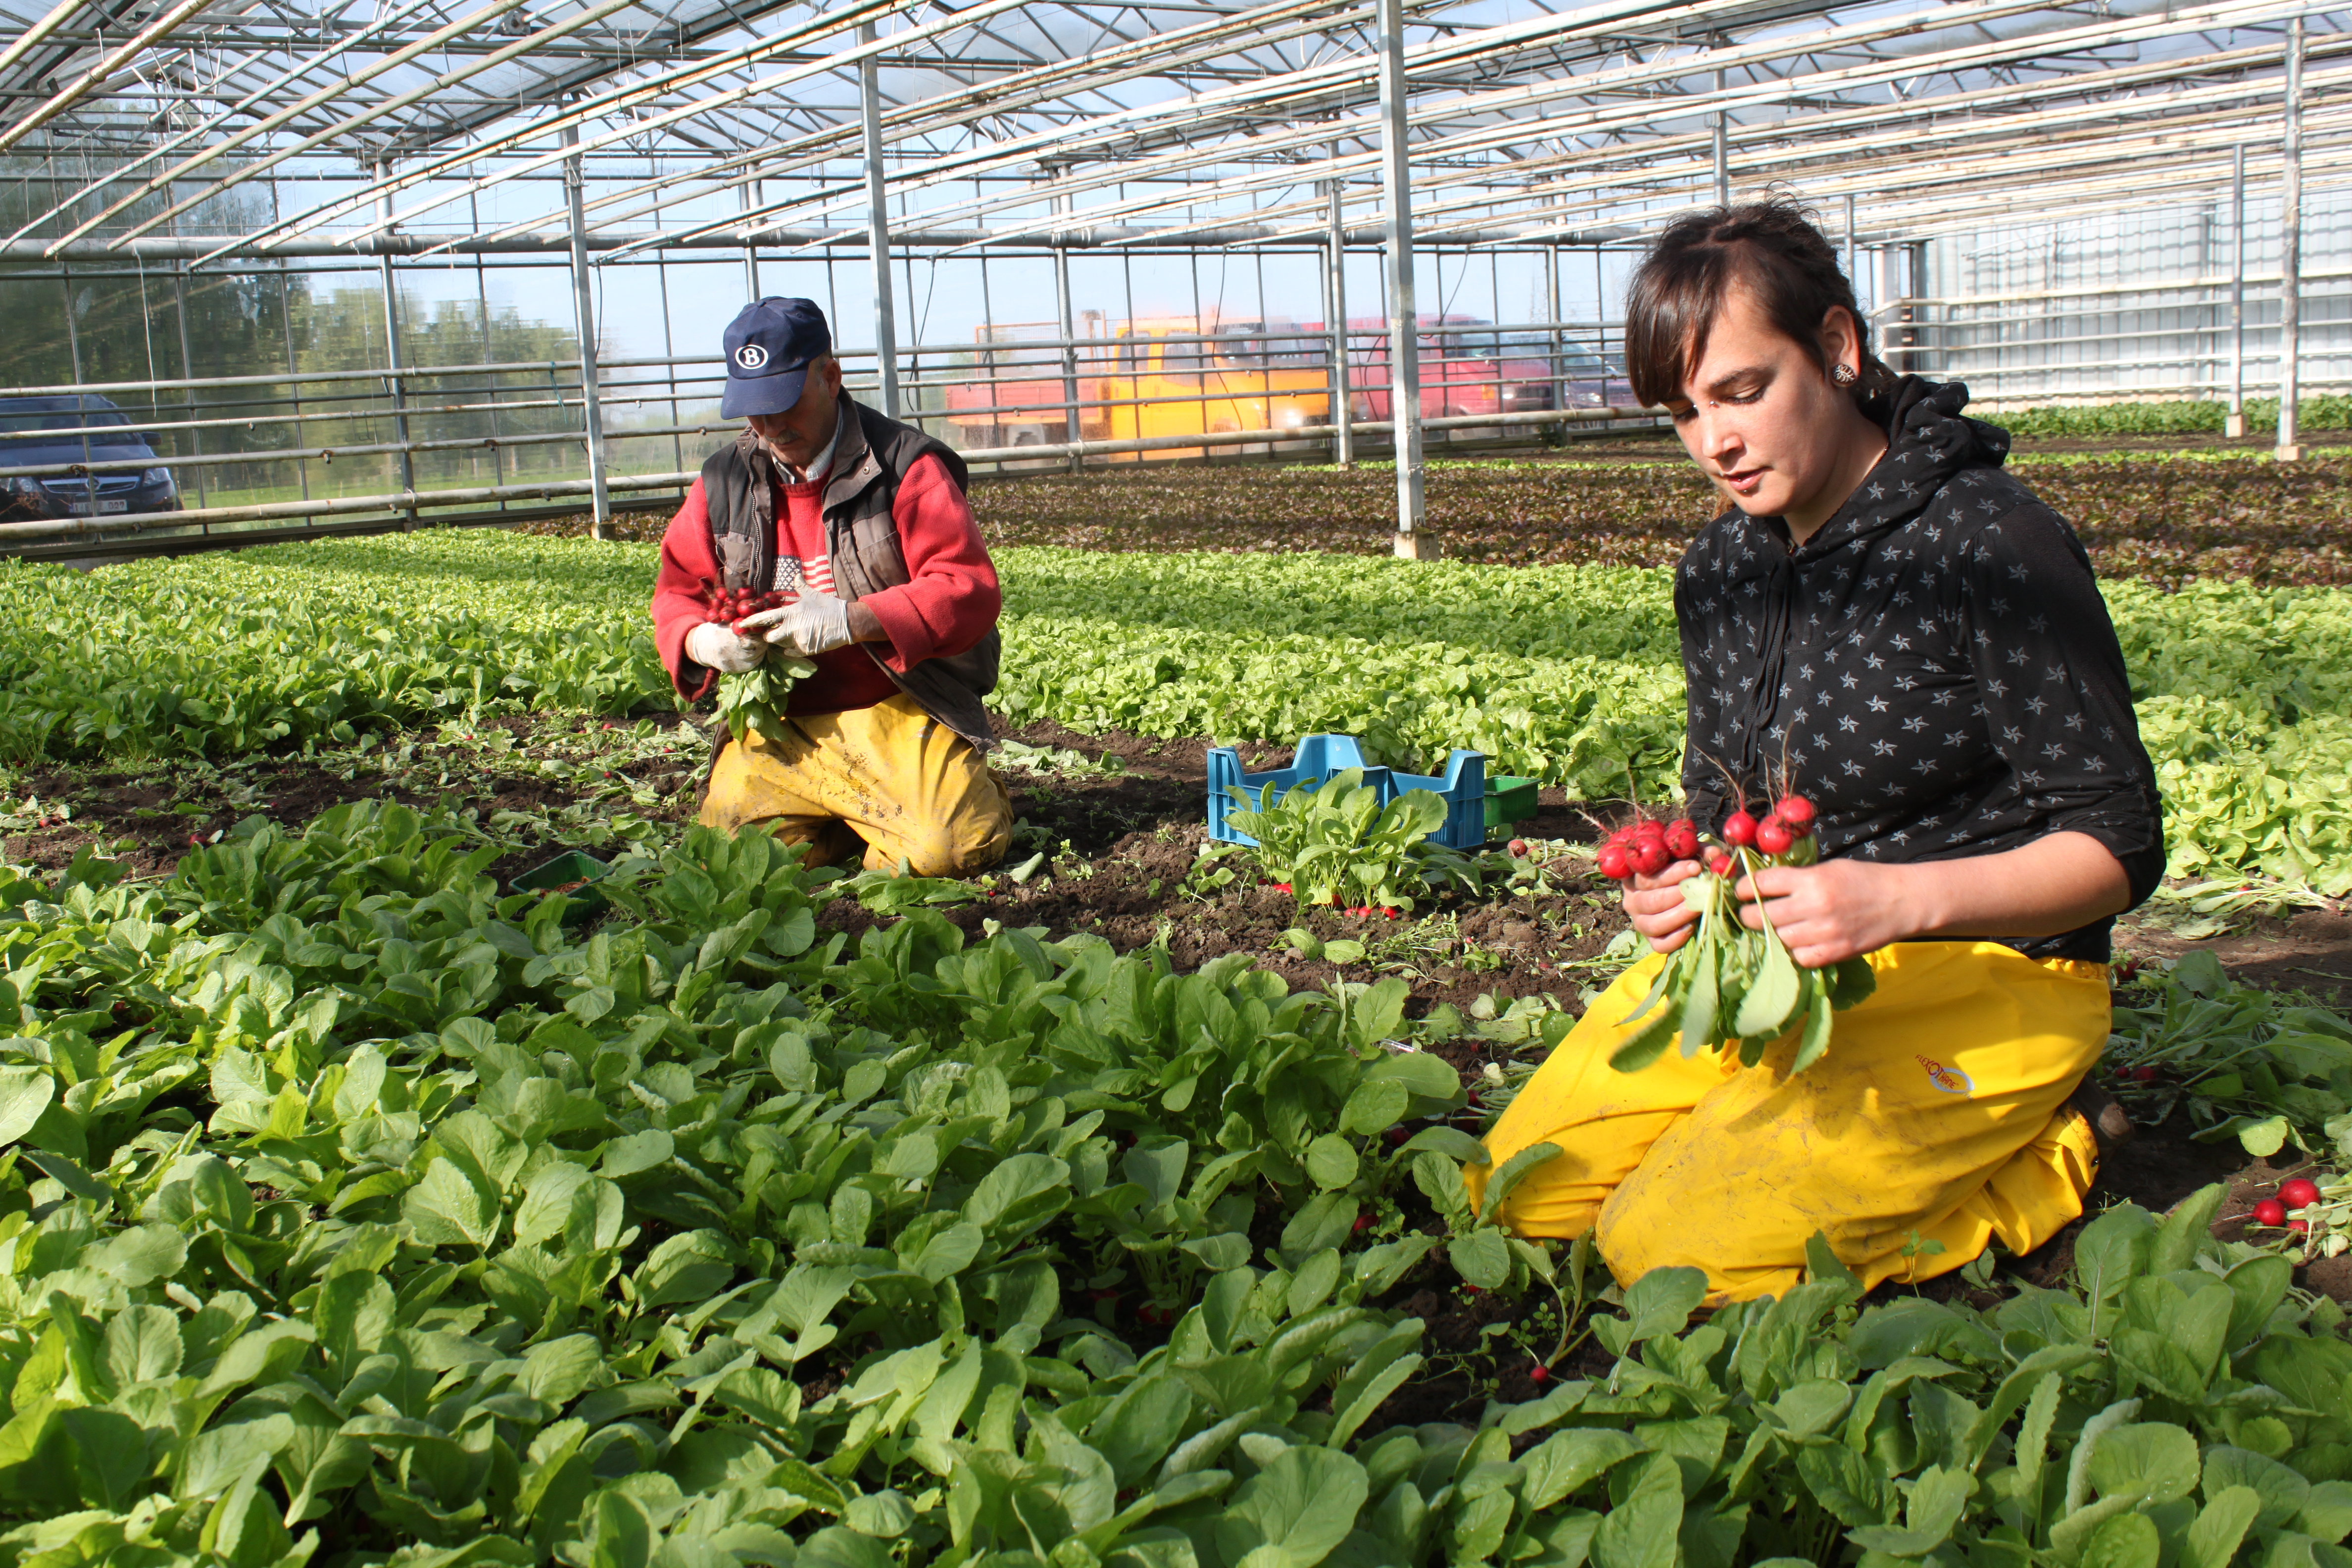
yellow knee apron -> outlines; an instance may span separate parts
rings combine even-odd
[[[1635,963],[1603,994],[1501,1115],[1485,1141],[1496,1165],[1534,1142],[1557,1143],[1562,1155],[1532,1171],[1498,1208],[1499,1221],[1528,1237],[1570,1237],[1593,1228],[1599,1252],[1622,1283],[1661,1266],[1698,1267],[1719,1300],[1781,1294],[1801,1279],[1806,1239],[1817,1230],[1865,1282],[1923,1279],[1964,1265],[1996,1237],[2013,1253],[2032,1249],[2078,1215],[2097,1163],[2091,1128],[2064,1101],[2106,1043],[2111,1005],[2105,965],[2063,960],[2034,961],[1993,942],[1901,942],[1873,955],[1877,992],[1838,1017],[1827,1057],[1792,1077],[1793,1037],[1776,1045],[1753,1069],[1706,1050],[1687,1060],[1672,1049],[1643,1071],[1619,1074],[1607,1062],[1664,961],[1655,953]],[[1465,1171],[1475,1199],[1486,1168]]]
[[[753,822],[769,824],[782,841],[813,845],[806,864],[824,865],[843,852],[838,828],[851,828],[866,843],[865,866],[889,870],[904,860],[917,876],[964,876],[1002,860],[1014,817],[1008,793],[971,743],[929,716],[903,692],[865,710],[786,718],[781,742],[754,733],[722,749],[712,770],[700,816],[703,824],[729,831]]]

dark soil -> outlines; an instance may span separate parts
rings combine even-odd
[[[2074,527],[2102,577],[2147,579],[2171,587],[2201,576],[2279,585],[2352,584],[2352,458],[2337,448],[2284,466],[2268,460],[2265,437],[2234,444],[2210,435],[2019,442],[2014,459],[2021,479]],[[1019,473],[973,483],[974,513],[990,545],[1060,545],[1108,551],[1328,552],[1389,554],[1397,518],[1391,471],[1263,464],[1181,467],[1158,464],[1071,473]],[[1433,448],[1423,529],[1451,558],[1497,564],[1672,564],[1723,502],[1672,437],[1616,437],[1483,458],[1465,448],[1454,462]],[[625,537],[657,538],[667,520],[650,513],[621,524]],[[531,521],[527,532],[585,532],[585,517]],[[2118,454],[2115,462],[2033,461],[2091,450]],[[2200,461],[2165,461],[2166,455],[2194,450]]]
[[[2128,952],[2148,956],[2177,958],[2198,946],[2210,949],[2229,973],[2242,983],[2273,989],[2308,992],[2340,1011],[2352,1009],[2352,915],[2326,910],[2300,910],[2283,916],[2261,916],[2222,934],[2200,942],[2186,942],[2152,929],[2130,931],[2118,943]]]
[[[127,862],[133,877],[167,875],[184,853],[257,813],[294,831],[333,806],[365,799],[386,799],[421,809],[441,805],[538,816],[611,801],[652,818],[676,820],[691,815],[703,754],[701,734],[669,713],[645,721],[657,740],[643,743],[635,729],[572,716],[519,716],[422,730],[354,754],[253,753],[223,766],[186,760],[91,772],[66,765],[37,765],[22,773],[22,793],[40,801],[42,810],[13,831],[0,828],[0,858],[49,869],[62,868],[85,846],[100,846]],[[501,880],[544,858],[553,848],[525,831],[526,847],[492,866]],[[552,778],[538,769],[545,763],[576,769],[593,763],[593,788],[579,776]],[[485,746],[481,737],[505,740],[503,750]]]

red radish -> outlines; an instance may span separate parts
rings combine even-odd
[[[1791,795],[1782,798],[1773,808],[1773,813],[1795,833],[1801,836],[1808,831],[1815,820],[1816,813],[1814,805],[1804,795]]]
[[[1684,818],[1669,825],[1664,835],[1664,842],[1670,855],[1676,860],[1687,860],[1696,858],[1699,852],[1699,842],[1694,824]]]
[[[2309,1230],[2309,1222],[2301,1216],[2288,1219],[2284,1227],[2291,1233],[2298,1235],[2307,1235]]]
[[[1402,912],[1400,907],[1389,906],[1383,906],[1382,911],[1386,918],[1392,920],[1401,918]]]
[[[1530,1382],[1539,1384],[1548,1382],[1551,1375],[1549,1368],[1541,1363],[1537,1363],[1531,1368],[1529,1373]]]
[[[1622,881],[1631,875],[1632,869],[1627,850],[1623,845],[1612,843],[1603,846],[1597,855],[1598,868],[1605,877]]]
[[[2265,1199],[2256,1204],[2252,1208],[2251,1216],[2257,1225],[2273,1227],[2283,1226],[2287,1218],[2285,1207],[2275,1199]]]
[[[1787,852],[1794,841],[1791,830],[1776,816],[1768,816],[1755,829],[1754,846],[1759,851],[1769,856],[1778,856]]]
[[[1645,840],[1638,843],[1631,858],[1634,869],[1643,876],[1655,876],[1664,872],[1672,860],[1664,843],[1655,840]]]
[[[2301,1177],[2289,1180],[2281,1185],[2276,1194],[2279,1202],[2288,1210],[2298,1210],[2317,1202],[2321,1196],[2315,1183]]]
[[[1390,1129],[1388,1132],[1389,1141],[1393,1144],[1400,1145],[1409,1141],[1411,1135],[1408,1130],[1401,1125]]]
[[[1507,852],[1515,858],[1525,858],[1528,853],[1528,846],[1524,839],[1515,838],[1507,845]]]
[[[1645,819],[1635,826],[1633,832],[1633,841],[1637,843],[1647,841],[1664,842],[1666,831],[1665,824],[1651,819]]]
[[[1709,855],[1707,862],[1709,870],[1718,877],[1731,876],[1735,868],[1735,861],[1729,854],[1722,851],[1715,851]]]
[[[1726,818],[1720,834],[1726,843],[1738,847],[1746,847],[1754,846],[1759,825],[1752,816],[1743,810],[1735,812]]]
[[[2129,1075],[2134,1081],[2145,1083],[2157,1081],[2160,1076],[2160,1069],[2153,1065],[2143,1065],[2130,1070]]]

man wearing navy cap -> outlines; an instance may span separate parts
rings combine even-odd
[[[970,875],[1002,859],[1013,820],[1009,796],[984,760],[995,741],[982,700],[997,682],[1000,584],[965,498],[966,465],[944,444],[861,405],[845,393],[823,311],[807,299],[766,298],[743,310],[724,333],[728,376],[720,410],[747,427],[708,460],[666,532],[652,606],[658,647],[679,691],[691,700],[708,695],[720,673],[747,671],[776,650],[812,660],[817,672],[793,685],[781,740],[758,733],[722,745],[712,763],[700,820],[720,828],[771,822],[781,839],[811,844],[808,865],[829,864],[862,850],[866,866],[937,876]],[[791,593],[785,606],[751,618],[745,637],[709,616],[709,594],[718,586]]]

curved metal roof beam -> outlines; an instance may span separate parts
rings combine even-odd
[[[1539,85],[1512,87],[1413,105],[1408,120],[1423,125],[1441,117],[1491,112],[1502,108],[1673,85],[1703,69],[1712,70],[1723,50],[1681,55]],[[1916,31],[1922,24],[1915,14],[1866,27],[1835,27],[1818,33],[1733,47],[1725,68]],[[1338,121],[1288,121],[1283,129],[1260,134],[1247,152],[1260,154],[1319,147],[1336,134],[1360,133],[1376,142],[1377,111],[1369,110]],[[1131,183],[1140,171],[1207,166],[1232,160],[1234,145],[1226,142],[1081,174],[1070,183],[1079,191]],[[1654,101],[1547,119],[1538,135],[1567,134],[1579,128],[1647,124],[1659,117]],[[905,234],[1032,204],[1011,195],[974,199],[900,221]],[[1482,144],[1524,139],[1533,128],[1523,122],[1498,138],[1492,132],[1425,139],[1412,149],[1419,161],[1482,149]],[[1683,101],[1676,115],[1703,113],[1718,104],[1770,103],[1790,94],[1785,79]],[[1063,221],[1109,222],[1136,210],[1154,210],[1168,204],[1156,196],[1140,202],[1116,201],[1066,214]],[[1822,82],[1884,79],[1916,71],[1917,62],[1876,62],[1821,74]],[[1317,160],[1301,166],[1327,178],[1376,168],[1379,153],[1368,152],[1338,161]],[[1962,20],[2014,16],[2047,9],[2032,0],[1980,0]],[[956,159],[940,171],[897,182],[919,187],[968,175],[974,159]],[[2063,47],[2114,26],[2109,23],[2036,36],[2037,45]],[[1967,62],[1990,51],[2015,52],[2015,44],[1977,43],[1949,51],[1948,58]],[[2226,9],[2277,8],[2277,0],[2223,0]],[[1048,233],[1056,224],[1051,218],[1008,230],[1007,235]],[[2167,22],[2155,25],[2166,31],[2184,30]],[[1065,135],[1064,145],[1083,137]]]
[[[18,121],[0,130],[0,152],[4,152],[63,112],[113,75],[126,62],[135,58],[212,0],[177,0],[134,36]]]
[[[266,93],[289,86],[389,26],[433,5],[438,0],[411,0],[405,5],[282,73],[276,80],[253,89],[199,125],[158,145],[130,163],[109,173],[17,230],[10,238],[21,238],[34,228],[151,163],[166,156],[188,142],[226,125],[232,117],[246,111]],[[200,155],[191,157],[65,236],[64,239],[77,238],[134,202],[167,185],[180,175],[290,120],[369,78],[399,59],[388,56],[384,65],[310,94],[287,110],[272,114]],[[448,37],[459,37],[460,26],[442,29]],[[413,47],[418,53],[430,45],[423,43]]]
[[[2222,0],[2183,15],[2148,19],[2119,28],[2112,21],[2038,35],[2027,39],[1979,43],[1900,62],[1875,61],[1679,100],[1673,119],[1724,109],[1770,105],[1798,93],[1818,93],[1831,88],[1881,84],[1903,76],[1981,65],[1993,57],[2021,54],[2020,43],[2032,43],[2032,56],[2092,42],[2107,45],[2193,31],[2193,18],[2278,15],[2293,9],[2273,0]],[[1531,103],[1601,91],[1669,84],[1692,74],[1690,56],[1664,63],[1596,73],[1570,87],[1563,83],[1511,89],[1484,97],[1490,106],[1498,99]],[[1540,134],[1593,133],[1649,124],[1660,118],[1654,103],[1637,103],[1549,119]],[[1487,130],[1423,140],[1412,148],[1418,161],[1484,152],[1526,138],[1531,127],[1520,122],[1499,133]],[[951,216],[973,220],[989,212],[1028,205],[1009,195],[962,204],[899,223],[900,233],[913,234],[932,222],[943,226]],[[1103,223],[1167,205],[1164,197],[1139,202],[1112,202],[1068,215],[1070,218]],[[1308,146],[1328,140],[1328,121],[1272,137],[1258,151]],[[1460,99],[1415,107],[1411,119],[1423,122],[1444,113],[1464,113],[1468,106]],[[1222,148],[1151,162],[1160,168],[1214,163]],[[1322,166],[1336,173],[1371,167],[1377,154],[1362,154]],[[1133,178],[1132,168],[1081,184],[1099,187]],[[1050,233],[1051,220],[1009,229],[1006,235]],[[1801,53],[1822,46],[1814,39],[1782,41],[1787,53]],[[1983,7],[2011,15],[2035,7],[2010,0]],[[1767,59],[1759,46],[1738,51],[1750,60]],[[1221,189],[1246,189],[1249,180],[1220,182]],[[1715,54],[1699,57],[1713,69]]]
[[[232,247],[267,248],[263,242],[278,233],[293,237],[399,190],[425,183],[447,169],[475,161],[498,148],[517,146],[561,129],[647,102],[672,88],[715,77],[787,50],[812,37],[834,36],[855,26],[920,4],[925,0],[860,0],[846,8],[815,16],[783,34],[643,84],[575,105],[500,136],[490,148],[471,148],[444,155],[281,219],[207,255],[206,261]],[[476,182],[447,198],[453,201],[517,175],[686,118],[674,110],[551,154],[537,155],[493,178]],[[445,204],[437,201],[398,212],[359,231],[362,237]],[[771,78],[697,102],[714,108],[741,99]],[[784,80],[828,68],[836,55],[779,75]],[[984,0],[987,6],[1004,8],[1024,0]]]
[[[933,99],[911,100],[884,114],[886,139],[907,140],[945,129],[972,127],[971,111],[984,107],[991,115],[1047,102],[1056,83],[1112,62],[1090,58],[1041,68]],[[1332,11],[1351,0],[1278,0],[1208,23],[1119,47],[1115,56],[1139,61],[1145,56],[1176,52],[1178,59],[1159,68],[1181,68],[1186,62],[1217,58],[1226,35],[1248,30],[1264,35],[1280,18]],[[827,149],[857,141],[860,130],[855,121],[846,121],[789,143],[744,153],[696,172],[692,178],[705,184],[691,195],[699,197],[725,193],[757,179],[786,178],[796,170],[828,161]],[[586,205],[591,213],[634,201],[640,205],[609,215],[615,223],[644,216],[677,196],[647,205],[643,198],[677,183],[659,178],[634,183]],[[567,209],[554,209],[504,226],[500,235],[526,232],[569,218]],[[762,215],[757,207],[691,231],[698,235],[714,232]],[[1322,25],[1292,24],[1277,29],[1276,37],[1312,36]]]
[[[24,33],[0,51],[0,72],[4,72],[21,59],[47,37],[64,26],[89,0],[61,0],[53,9],[30,25]]]

